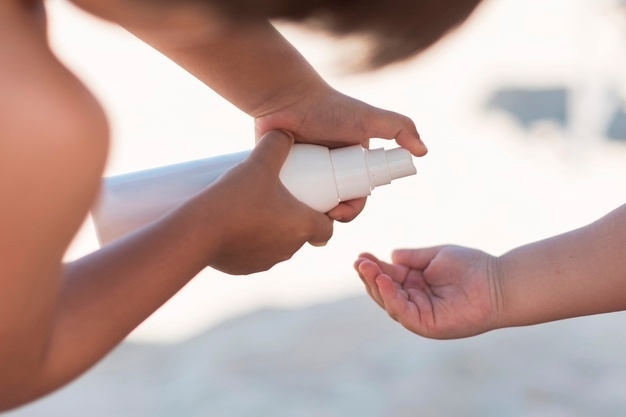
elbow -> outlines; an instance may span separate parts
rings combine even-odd
[[[51,390],[45,388],[44,377],[48,355],[47,350],[48,343],[46,339],[36,340],[29,338],[25,339],[20,336],[19,332],[1,331],[0,340],[11,340],[15,343],[0,345],[0,413],[20,407],[41,397]]]
[[[31,355],[28,357],[0,358],[0,415],[5,412],[13,410],[29,404],[44,397],[49,394],[62,387],[70,380],[64,378],[52,377],[49,371],[47,361],[39,355],[35,358]]]
[[[38,393],[37,386],[37,378],[33,378],[29,371],[24,369],[14,369],[6,373],[3,371],[0,377],[0,413],[12,410],[25,405],[43,395]]]

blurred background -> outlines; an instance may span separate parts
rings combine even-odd
[[[351,265],[361,251],[369,251],[386,260],[395,247],[416,247],[450,243],[476,247],[498,256],[514,247],[585,225],[626,202],[626,5],[616,0],[487,0],[463,27],[417,59],[376,72],[355,74],[345,70],[346,44],[294,26],[279,24],[279,28],[334,87],[365,102],[411,116],[431,152],[415,162],[419,174],[375,190],[362,214],[350,224],[336,224],[334,237],[325,248],[305,247],[290,260],[266,272],[244,277],[231,277],[207,269],[137,329],[128,340],[79,380],[42,400],[7,414],[14,417],[57,416],[273,416],[372,416],[547,416],[623,416],[626,409],[626,316],[622,313],[568,320],[531,327],[499,330],[465,340],[433,341],[413,335],[393,321],[369,299]],[[51,43],[58,55],[102,101],[112,124],[113,145],[106,175],[111,175],[247,149],[253,146],[253,121],[164,57],[119,28],[85,14],[62,0],[48,0]],[[89,219],[66,256],[68,261],[97,249],[98,245]],[[376,139],[372,146],[394,147],[393,143]]]

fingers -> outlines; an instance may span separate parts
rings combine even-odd
[[[373,114],[367,118],[368,124],[367,133],[369,137],[374,137],[386,139],[395,139],[398,145],[408,150],[415,156],[424,156],[428,151],[425,145],[422,141],[414,123],[410,118],[397,113],[380,109],[373,107]]]
[[[261,137],[251,154],[251,158],[268,167],[272,174],[276,174],[277,178],[294,142],[294,138],[292,134],[286,131],[280,130],[271,130]]]
[[[295,139],[291,133],[283,130],[270,130],[262,136],[253,150],[250,158],[268,169],[271,174],[278,178],[283,165],[291,149]],[[329,216],[319,213],[299,202],[297,203],[301,205],[302,221],[308,220],[308,232],[306,228],[304,236],[309,243],[314,246],[323,246],[331,239],[333,232],[333,221]]]
[[[361,258],[369,260],[377,265],[383,273],[388,275],[393,278],[396,274],[396,271],[393,265],[380,260],[375,256],[369,253],[363,253],[358,256]]]
[[[418,289],[405,289],[400,282],[396,281],[393,277],[385,273],[379,268],[377,263],[367,258],[361,257],[356,261],[354,265],[365,285],[367,291],[370,296],[380,307],[384,309],[391,318],[397,321],[410,331],[420,335],[424,335],[424,320],[433,320],[432,308],[428,308],[431,303],[427,294]]]
[[[378,288],[375,280],[382,272],[376,263],[366,258],[359,258],[355,263],[355,267],[366,288],[366,290],[372,299],[383,308],[385,308],[383,301],[378,291]]]
[[[390,276],[382,272],[378,265],[371,261],[363,258],[357,267],[366,286],[367,291],[371,298],[384,309],[385,309],[394,320],[398,320],[403,311],[407,309],[407,299],[405,291],[399,291],[400,287],[398,283],[394,282]]]
[[[383,301],[385,309],[391,318],[397,321],[407,329],[419,335],[428,336],[426,323],[433,320],[432,311],[424,307],[431,304],[425,293],[415,292],[411,295],[395,282],[385,275],[381,275],[376,280],[379,292]]]
[[[390,317],[397,321],[399,321],[407,307],[408,302],[405,291],[399,291],[399,287],[388,275],[379,275],[375,280],[375,284],[377,288],[377,292],[380,297],[384,307]]]
[[[328,212],[328,216],[337,221],[342,222],[349,222],[353,220],[361,213],[365,206],[367,199],[365,198],[359,198],[340,203],[339,205],[332,209]]]
[[[413,122],[411,120],[403,129],[399,131],[395,138],[398,145],[408,150],[415,156],[421,157],[427,154],[428,150],[426,146],[423,142]]]
[[[415,269],[422,270],[426,269],[429,264],[441,249],[441,245],[436,247],[413,249],[397,249],[392,252],[392,262],[403,265]]]
[[[395,266],[379,260],[375,256],[365,253],[360,255],[354,265],[354,266],[365,285],[369,295],[380,305],[384,308],[383,301],[380,295],[376,284],[376,280],[380,275],[384,275],[388,277],[393,281],[400,283],[403,281],[407,271],[400,269]]]

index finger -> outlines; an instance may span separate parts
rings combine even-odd
[[[361,213],[365,206],[367,199],[365,197],[342,202],[334,208],[329,211],[328,215],[333,219],[340,222],[349,222],[353,220]]]

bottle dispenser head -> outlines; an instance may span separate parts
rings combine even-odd
[[[412,157],[409,151],[403,148],[397,148],[389,150],[379,148],[367,151],[367,160],[370,176],[370,181],[373,189],[377,186],[389,184],[392,180],[416,174],[416,169],[413,164]]]
[[[355,198],[370,195],[371,190],[378,186],[388,184],[395,179],[413,175],[417,172],[412,160],[410,152],[402,147],[388,150],[382,148],[372,149],[365,149],[358,145],[346,147],[334,149],[330,152],[338,193],[341,201],[349,200]]]

